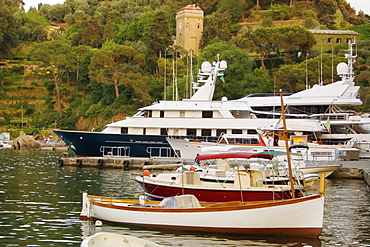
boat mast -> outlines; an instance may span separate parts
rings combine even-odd
[[[288,166],[289,178],[292,196],[293,199],[295,199],[295,191],[293,179],[290,152],[288,144],[288,133],[286,124],[285,111],[284,105],[283,98],[282,90],[280,88],[280,92],[281,106],[282,111],[283,129],[283,136],[285,143],[286,150],[287,156]]]

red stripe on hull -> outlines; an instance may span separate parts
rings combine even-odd
[[[160,200],[164,198],[179,195],[188,194],[192,194],[197,197],[198,200],[204,202],[216,202],[239,201],[267,201],[287,199],[292,199],[291,194],[289,190],[285,191],[280,191],[276,192],[270,191],[244,191],[242,192],[237,190],[233,191],[229,190],[205,190],[199,189],[179,188],[167,186],[160,186],[148,183],[144,183],[137,181],[144,190],[148,196],[155,200]],[[301,196],[298,190],[294,192],[296,197],[297,198]]]

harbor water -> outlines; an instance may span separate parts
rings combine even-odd
[[[59,166],[58,161],[62,152],[48,151],[0,150],[0,246],[80,246],[81,241],[86,237],[100,231],[106,231],[129,235],[149,240],[164,246],[286,246],[370,246],[370,190],[367,184],[362,180],[338,179],[327,179],[324,224],[324,229],[319,239],[279,238],[252,238],[248,236],[242,236],[236,237],[224,235],[153,231],[137,228],[131,228],[120,225],[104,223],[102,227],[95,227],[91,221],[79,221],[79,215],[81,208],[81,192],[87,192],[91,194],[136,199],[143,193],[133,179],[135,175],[141,174],[140,170],[132,170],[67,167]]]

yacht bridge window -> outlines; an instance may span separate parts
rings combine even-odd
[[[202,111],[202,118],[213,118],[213,111]]]
[[[248,118],[250,115],[250,111],[242,110],[231,110],[231,114],[236,118]]]
[[[121,134],[128,134],[128,128],[126,127],[121,127]]]

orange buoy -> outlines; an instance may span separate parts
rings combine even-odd
[[[150,171],[148,170],[144,170],[143,173],[144,176],[149,176],[150,175]]]
[[[195,167],[191,166],[190,169],[190,171],[195,171],[197,169]]]

